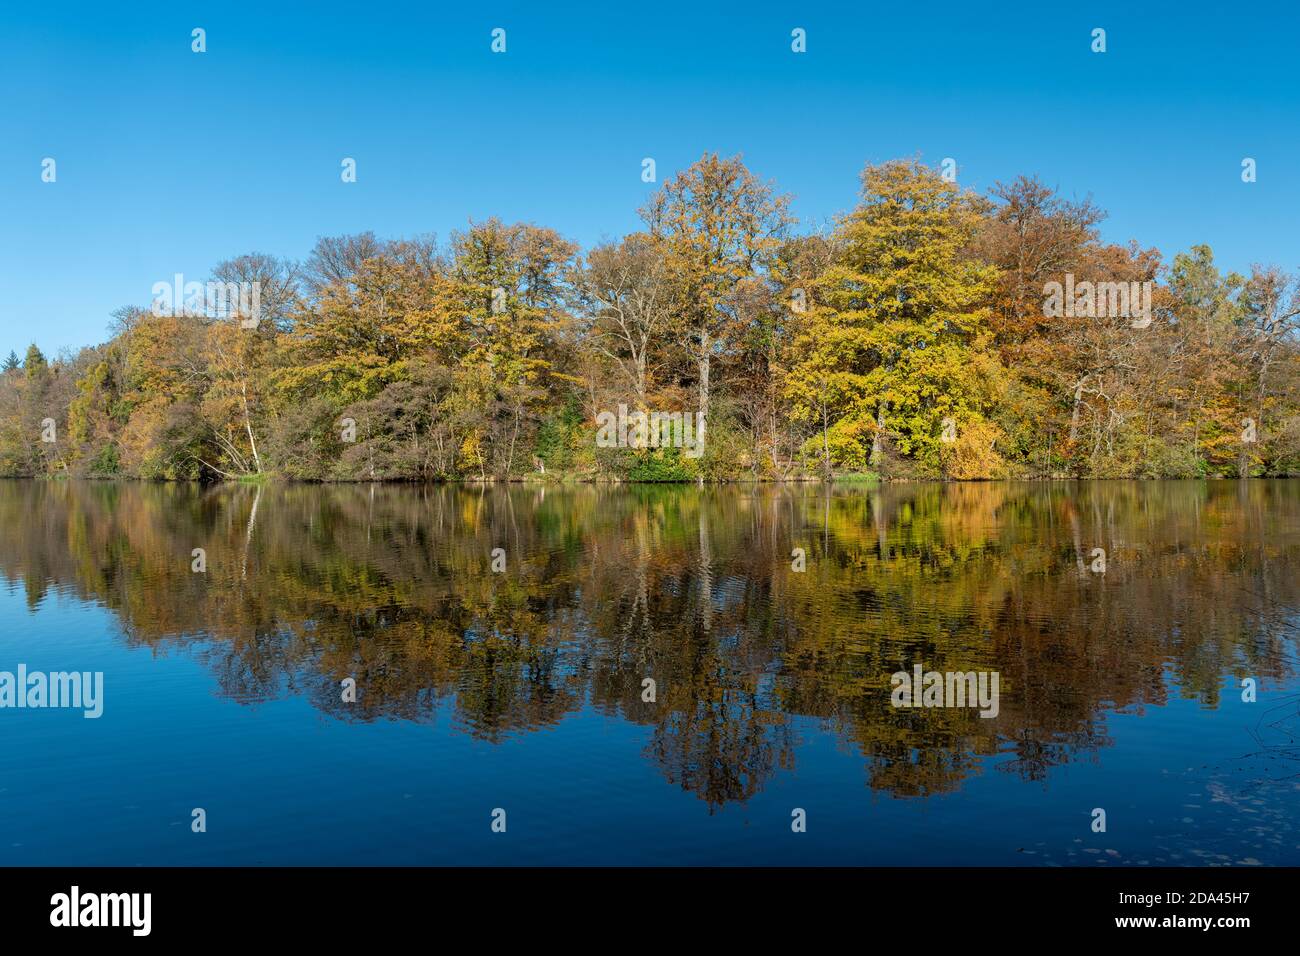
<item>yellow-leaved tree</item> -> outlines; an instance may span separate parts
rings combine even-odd
[[[818,277],[810,305],[799,318],[785,388],[796,418],[820,426],[808,450],[821,456],[826,468],[884,468],[892,452],[898,467],[910,460],[916,473],[968,478],[998,476],[1003,466],[995,447],[998,431],[985,417],[996,398],[1001,377],[999,361],[990,347],[988,302],[997,272],[969,255],[968,248],[982,212],[982,202],[916,161],[892,161],[863,170],[863,202],[840,223],[836,236],[837,260]]]

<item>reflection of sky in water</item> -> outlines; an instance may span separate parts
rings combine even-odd
[[[1180,483],[1156,502],[1154,487],[1111,483],[1073,505],[996,489],[937,499],[918,489],[879,501],[857,490],[824,513],[814,491],[771,502],[761,493],[679,490],[619,497],[516,494],[506,503],[454,490],[299,489],[262,498],[242,591],[220,555],[246,543],[237,488],[194,508],[184,495],[128,485],[110,508],[82,500],[11,500],[21,484],[0,486],[0,516],[16,515],[0,551],[0,669],[105,671],[105,716],[90,722],[75,711],[0,711],[0,864],[755,863],[1079,865],[1300,863],[1299,684],[1294,673],[1298,494],[1188,496]],[[997,666],[1004,681],[1002,714],[991,722],[885,708],[887,673],[912,656],[934,665]],[[365,666],[362,688],[388,686],[393,696],[349,712],[335,702],[332,650]],[[515,578],[485,581],[453,565],[505,527]],[[1114,554],[1104,583],[1075,574],[1074,535],[1090,538],[1098,510]],[[186,571],[194,532],[201,527],[214,572],[202,583],[168,576],[169,561]],[[810,549],[807,577],[791,576],[787,557],[791,539]],[[1240,678],[1267,668],[1255,705],[1241,702]],[[639,703],[642,673],[660,676],[659,708]],[[492,808],[508,810],[508,834],[489,832]],[[191,808],[207,809],[208,833],[190,833]],[[790,833],[792,808],[808,811],[807,833]],[[1092,808],[1107,810],[1107,834],[1090,832]],[[403,509],[428,494],[417,521]],[[439,586],[472,578],[485,590]],[[39,555],[34,528],[51,534]]]

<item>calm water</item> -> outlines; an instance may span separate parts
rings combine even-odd
[[[1300,864],[1297,641],[1300,601],[1300,481],[1003,484],[820,488],[635,486],[623,488],[239,487],[0,481],[0,671],[103,671],[104,716],[90,721],[74,710],[0,710],[0,864],[386,864],[676,863],[1097,865]],[[1000,712],[990,720],[967,708],[892,708],[889,675],[921,663],[926,669],[999,672]],[[207,833],[191,832],[192,808],[207,811]],[[1242,678],[1257,680],[1258,702],[1242,702]],[[1106,833],[1091,831],[1093,807],[1107,811]],[[791,832],[793,809],[807,811],[807,832]],[[507,811],[506,833],[490,830],[494,808]],[[357,702],[343,702],[340,682],[356,679]],[[207,572],[191,571],[193,548],[205,549]],[[805,549],[806,571],[792,569],[792,549]],[[644,678],[656,681],[656,701],[642,701]],[[505,571],[492,571],[494,548],[504,549]]]

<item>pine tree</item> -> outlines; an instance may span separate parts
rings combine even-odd
[[[48,363],[42,352],[35,344],[31,344],[27,350],[23,366],[28,380],[44,380],[48,372]]]

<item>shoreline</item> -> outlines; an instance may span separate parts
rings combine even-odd
[[[817,477],[651,480],[608,478],[547,478],[525,477],[499,478],[399,478],[313,479],[285,478],[270,475],[235,479],[149,478],[134,476],[1,475],[3,481],[82,482],[202,485],[206,486],[267,485],[300,486],[418,485],[423,486],[485,486],[508,485],[547,487],[599,486],[700,486],[753,485],[834,485],[843,486],[922,485],[989,485],[1023,483],[1108,482],[1237,482],[1298,480],[1300,474],[1241,476],[1230,474],[1195,476],[1024,476],[966,479],[944,478],[896,478],[834,477],[829,480]]]

